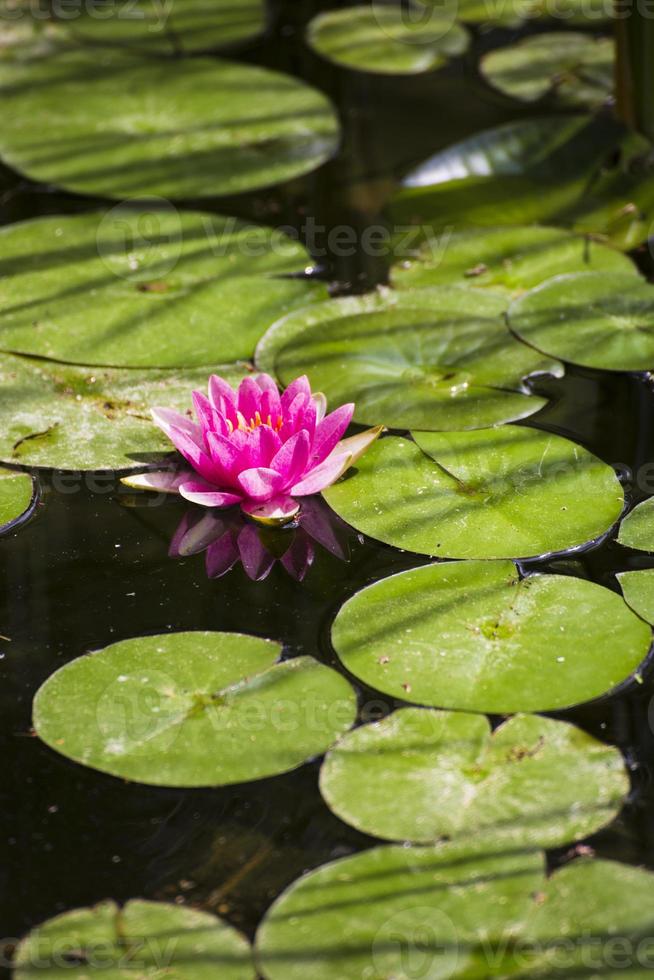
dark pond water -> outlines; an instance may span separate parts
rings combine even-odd
[[[49,474],[42,476],[42,504],[28,526],[0,541],[0,712],[2,895],[0,937],[19,936],[36,923],[66,909],[110,897],[120,900],[135,896],[187,901],[219,913],[251,935],[273,897],[304,870],[375,843],[333,817],[317,793],[318,761],[284,776],[218,790],[171,790],[129,785],[66,761],[31,736],[30,702],[38,686],[63,663],[115,640],[141,634],[190,629],[240,630],[284,641],[290,651],[308,653],[335,664],[328,637],[330,623],[339,605],[365,583],[426,561],[347,532],[348,562],[320,549],[303,583],[294,582],[278,564],[264,582],[251,582],[239,565],[217,581],[206,578],[202,555],[181,560],[168,557],[169,542],[186,509],[180,501],[153,508],[108,477],[82,487]],[[269,193],[217,201],[207,208],[301,228],[313,219],[317,252],[325,245],[319,228],[345,223],[361,228],[383,219],[379,207],[393,178],[441,146],[517,115],[513,106],[490,94],[477,82],[469,60],[434,74],[394,80],[328,69],[301,45],[301,27],[322,5],[290,2],[276,7],[275,25],[266,39],[242,53],[244,59],[280,68],[317,84],[333,98],[343,117],[345,140],[339,157],[313,175]],[[642,477],[654,456],[654,387],[644,378],[569,369],[566,379],[546,382],[553,403],[530,422],[573,438],[619,468],[632,503],[649,494]],[[654,867],[654,681],[646,676],[638,690],[562,715],[624,750],[633,778],[633,793],[616,822],[588,842],[600,855]],[[0,185],[0,218],[4,224],[38,214],[79,211],[97,206],[97,202],[56,194],[4,171]],[[651,565],[653,560],[608,541],[574,556],[528,565],[586,577],[616,590],[615,571]],[[344,291],[357,291],[384,279],[384,263],[356,253],[352,256],[316,255],[318,267]],[[388,710],[393,703],[357,686],[369,718]],[[563,852],[549,855],[554,864],[570,856]],[[637,256],[645,269],[650,256]]]

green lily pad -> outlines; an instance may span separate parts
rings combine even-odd
[[[122,199],[158,196],[171,199],[203,198],[243,192],[276,184],[312,171],[328,158],[337,146],[338,124],[334,110],[324,95],[295,78],[259,67],[206,58],[175,60],[144,58],[121,49],[93,48],[65,51],[42,58],[0,60],[0,95],[3,105],[0,153],[6,163],[30,178],[83,194]]]
[[[105,214],[48,217],[11,225],[0,231],[0,316],[0,348],[71,363],[120,367],[193,367],[251,358],[266,325],[289,310],[328,295],[325,285],[302,278],[282,278],[302,271],[311,261],[301,244],[274,230],[216,215],[120,205]]]
[[[649,623],[654,623],[654,569],[643,569],[618,573],[617,578],[621,587],[624,598],[628,605],[643,619]]]
[[[651,967],[648,950],[654,877],[650,872],[609,861],[577,859],[546,879],[539,851],[515,850],[471,843],[464,845],[452,843],[431,847],[382,846],[326,864],[295,881],[271,907],[257,933],[256,954],[266,980],[332,980],[391,979],[395,980],[460,978],[464,980],[485,980],[489,977],[589,976],[617,980],[625,975],[644,980]]]
[[[258,367],[276,374],[284,384],[306,372],[314,389],[323,391],[334,405],[354,401],[356,421],[369,425],[382,424],[396,428],[445,429],[473,429],[529,416],[546,404],[546,400],[530,395],[523,381],[538,373],[562,374],[561,365],[516,342],[506,328],[502,315],[506,302],[504,296],[463,287],[449,287],[398,292],[389,291],[332,300],[299,310],[274,324],[259,343],[255,356]]]
[[[509,323],[514,333],[537,348],[569,362],[600,369],[624,371],[644,371],[654,367],[654,288],[646,282],[629,274],[605,272],[588,272],[556,276],[514,301],[509,309]]]
[[[320,790],[327,804],[341,819],[368,834],[387,839],[427,843],[443,838],[466,838],[487,832],[514,845],[557,846],[592,834],[614,818],[630,788],[621,753],[567,723],[528,715],[516,715],[492,733],[486,719],[480,715],[405,707],[377,723],[362,726],[346,734],[327,754],[320,773]]]
[[[446,232],[429,242],[425,242],[412,254],[398,256],[391,270],[391,283],[395,288],[410,289],[449,284],[457,284],[503,291],[511,297],[534,287],[556,274],[594,270],[615,271],[639,277],[635,264],[621,252],[587,237],[557,228],[526,226],[470,229]]]
[[[650,498],[637,505],[621,522],[617,540],[621,545],[637,550],[654,553],[654,498]]]
[[[307,29],[307,43],[321,55],[337,64],[365,72],[388,74],[413,74],[438,69],[450,58],[462,54],[470,44],[466,29],[448,18],[440,19],[424,12],[425,5],[418,5],[413,16],[397,6],[376,3],[371,6],[357,6],[321,13],[311,21]]]
[[[5,355],[0,357],[0,462],[68,470],[143,469],[143,463],[160,462],[174,451],[169,440],[151,420],[150,408],[162,406],[185,412],[190,409],[192,389],[205,390],[209,374],[216,373],[235,385],[248,373],[246,365],[232,364],[181,372],[84,368]]]
[[[447,234],[447,229],[469,226],[526,225],[534,223],[572,228],[577,231],[600,236],[626,252],[647,239],[654,214],[654,174],[649,145],[644,139],[628,134],[612,120],[605,117],[561,116],[519,120],[478,134],[436,154],[407,175],[400,190],[391,201],[391,217],[396,229],[396,241],[408,238],[414,243]]]
[[[370,447],[351,474],[324,492],[329,504],[348,523],[373,538],[400,548],[443,558],[522,558],[572,549],[603,536],[619,518],[623,504],[623,490],[612,468],[573,442],[559,436],[526,427],[508,426],[473,432],[439,433],[413,432],[418,445],[403,438],[387,437]]]
[[[31,476],[25,473],[0,468],[0,533],[12,526],[26,516],[31,509],[35,496],[35,489]]]
[[[187,787],[225,785],[253,780],[288,771],[322,752],[355,721],[357,699],[349,683],[338,673],[307,656],[277,663],[280,645],[260,638],[232,633],[188,632],[135,638],[120,642],[66,664],[48,679],[37,692],[34,702],[34,727],[40,738],[56,751],[77,762],[123,778],[151,785]]]
[[[46,980],[87,980],[91,975],[113,980],[160,978],[165,976],[190,977],[192,972],[193,980],[214,980],[218,973],[223,980],[254,980],[255,975],[249,943],[236,929],[212,914],[183,906],[140,900],[131,900],[121,907],[109,900],[91,907],[72,910],[51,919],[32,930],[18,945],[13,961],[15,980],[32,980],[42,977]]]
[[[163,4],[154,0],[133,0],[128,4],[115,0],[86,0],[77,11],[77,16],[71,18],[69,10],[64,13],[61,23],[70,38],[105,45],[125,45],[141,52],[171,54],[205,52],[248,41],[262,33],[265,27],[265,6],[262,0],[175,0],[170,4]]]
[[[481,59],[480,70],[490,84],[507,95],[526,102],[536,101],[548,97],[561,106],[577,108],[592,108],[602,105],[612,95],[613,85],[614,40],[607,38],[599,38],[585,33],[556,31],[527,37],[512,45],[491,51]]]
[[[559,575],[533,575],[521,580],[513,563],[472,561],[430,565],[391,576],[360,591],[341,608],[332,627],[332,642],[342,662],[352,674],[378,690],[419,704],[459,710],[502,714],[563,709],[604,695],[632,675],[648,654],[652,632],[615,593],[587,581]]]

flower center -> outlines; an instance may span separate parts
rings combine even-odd
[[[279,432],[283,424],[283,418],[278,415],[274,424],[273,423],[270,413],[265,420],[262,420],[259,410],[254,413],[254,417],[247,421],[241,412],[237,411],[237,421],[238,423],[236,427],[238,430],[251,432],[260,427],[265,425]],[[235,429],[233,424],[228,418],[227,423],[230,435]]]

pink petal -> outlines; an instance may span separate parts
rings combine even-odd
[[[121,483],[133,488],[168,493],[179,493],[179,486],[189,479],[193,479],[194,475],[191,471],[166,470],[162,471],[150,471],[145,473],[132,475],[121,478]]]
[[[271,468],[282,475],[285,486],[290,486],[302,476],[307,466],[309,460],[310,442],[309,435],[306,430],[301,430],[283,444],[271,462]]]
[[[238,494],[219,490],[214,486],[203,481],[195,479],[181,484],[179,491],[181,495],[186,499],[201,506],[222,508],[231,506],[241,501],[242,497]]]
[[[273,469],[266,467],[254,467],[241,472],[237,481],[245,496],[254,501],[266,501],[277,495],[281,491],[284,481],[282,476]]]
[[[171,427],[167,434],[174,446],[200,475],[210,482],[215,482],[219,472],[203,448],[199,447],[190,434],[177,428]]]
[[[350,423],[355,407],[353,402],[340,407],[328,415],[318,424],[314,436],[311,455],[312,463],[317,464],[323,461],[333,450]]]
[[[278,391],[265,390],[261,397],[261,405],[260,412],[262,420],[266,423],[270,417],[270,424],[275,426],[279,418],[281,418],[281,400]]]
[[[237,542],[241,560],[244,569],[249,578],[255,581],[261,581],[269,574],[275,562],[275,558],[264,546],[261,541],[257,530],[252,526],[246,525],[238,534]]]
[[[281,397],[281,406],[283,415],[286,416],[290,406],[299,394],[307,398],[311,398],[311,388],[307,377],[304,375],[295,380],[286,388]]]
[[[303,581],[314,560],[315,551],[309,539],[305,536],[298,534],[293,542],[281,559],[281,563],[289,575],[299,582]]]
[[[352,462],[352,453],[332,453],[329,457],[307,474],[301,481],[291,488],[289,492],[294,496],[304,496],[320,492],[333,483],[342,475]]]
[[[286,440],[302,427],[306,407],[311,399],[305,394],[300,391],[286,407],[282,407],[283,424],[280,433],[282,440]]]
[[[260,467],[269,467],[272,459],[282,444],[281,440],[277,433],[266,426],[260,426],[246,433],[246,439],[243,444],[238,460],[238,471]]]
[[[338,539],[336,532],[337,527],[344,530],[345,526],[337,515],[330,511],[322,498],[318,497],[308,497],[302,501],[301,516],[300,522],[303,530],[315,541],[339,559],[345,560],[347,556],[346,550]]]
[[[238,400],[237,407],[248,424],[255,420],[255,412],[259,411],[262,394],[259,386],[253,377],[246,377],[241,381],[238,391]]]
[[[232,568],[239,558],[239,551],[234,536],[230,530],[220,538],[212,543],[207,549],[205,563],[206,573],[209,578],[218,578],[225,574]]]
[[[281,495],[264,502],[247,501],[241,504],[241,509],[247,516],[264,525],[283,525],[288,523],[296,517],[300,508],[298,502],[289,496]]]
[[[209,379],[208,389],[209,393],[209,399],[216,410],[221,413],[227,418],[234,423],[236,419],[236,394],[230,385],[217,375],[212,375]]]
[[[254,379],[258,385],[262,392],[267,392],[277,394],[279,397],[278,387],[274,379],[268,373],[261,373],[256,375]]]
[[[208,432],[206,436],[207,446],[210,453],[212,462],[218,467],[230,486],[234,482],[238,473],[238,464],[241,452],[235,440],[215,432]]]
[[[210,512],[204,513],[198,520],[196,512],[190,511],[182,520],[171,542],[168,554],[174,557],[185,557],[202,552],[218,538],[224,534],[228,526],[224,519]]]
[[[203,447],[202,429],[197,423],[185,416],[171,409],[165,408],[152,408],[151,413],[152,417],[156,425],[172,440],[171,431],[175,430],[182,431],[192,438],[198,447]]]
[[[200,392],[194,391],[192,394],[195,412],[203,432],[214,431],[226,435],[229,430],[224,416],[214,409],[208,398]]]

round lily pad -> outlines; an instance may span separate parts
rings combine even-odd
[[[154,203],[153,208],[119,205],[108,212],[41,218],[8,226],[0,231],[0,316],[0,348],[72,363],[126,367],[192,367],[251,358],[267,323],[291,309],[328,296],[325,285],[287,275],[301,272],[311,261],[303,246],[280,232],[217,215],[183,212]]]
[[[589,367],[609,370],[644,371],[654,367],[654,288],[643,280],[628,274],[603,272],[588,272],[556,276],[514,301],[509,309],[509,321],[512,330],[520,337],[537,348],[566,361]]]
[[[393,292],[388,290],[363,296],[335,299],[299,310],[274,324],[258,344],[255,359],[259,366],[276,374],[284,384],[306,372],[314,389],[322,390],[333,404],[355,402],[355,420],[368,425],[383,424],[393,428],[444,429],[474,429],[531,415],[547,402],[529,394],[523,380],[538,373],[562,374],[562,365],[515,341],[507,330],[502,315],[506,302],[504,296],[463,287],[440,288]]]
[[[185,412],[191,407],[192,389],[205,390],[209,373],[216,373],[235,385],[248,373],[244,365],[222,365],[183,372],[84,368],[5,355],[0,357],[0,461],[18,464],[67,470],[143,469],[145,463],[162,462],[173,450],[170,441],[152,421],[149,409],[161,406]]]
[[[631,676],[648,654],[652,632],[615,593],[588,581],[559,575],[534,575],[520,579],[512,562],[469,561],[431,565],[394,575],[360,591],[341,608],[332,627],[332,641],[341,660],[352,674],[378,690],[415,703],[452,709],[504,714],[562,709],[602,696]]]
[[[387,437],[372,446],[357,463],[356,471],[324,492],[331,507],[350,524],[371,537],[400,548],[439,557],[458,558],[514,558],[536,556],[578,547],[602,537],[619,518],[623,504],[623,490],[612,468],[576,444],[557,435],[522,426],[505,426],[476,432],[439,433],[413,432],[416,443],[397,437]]]
[[[613,84],[614,41],[609,38],[599,38],[582,32],[556,31],[527,37],[512,45],[491,51],[481,59],[480,70],[490,84],[507,95],[528,102],[550,97],[557,105],[568,107],[596,107],[603,104],[612,94]]]
[[[321,93],[296,79],[261,67],[205,58],[192,58],[175,61],[143,57],[113,48],[73,49],[42,58],[0,60],[0,92],[3,108],[0,154],[6,163],[32,179],[80,193],[117,199],[161,197],[177,200],[238,193],[279,183],[315,169],[335,151],[339,126],[332,106]]]
[[[280,645],[264,639],[232,633],[188,632],[135,638],[123,641],[68,663],[49,678],[37,692],[34,702],[34,727],[40,738],[55,750],[77,762],[123,778],[153,785],[188,787],[223,785],[259,779],[293,769],[324,750],[355,721],[357,699],[349,683],[338,673],[307,656],[277,663]]]
[[[636,277],[639,273],[630,258],[613,248],[599,243],[590,238],[558,228],[527,226],[517,227],[480,228],[445,232],[420,246],[413,255],[398,255],[391,271],[391,282],[394,287],[402,289],[427,287],[446,284],[459,284],[505,291],[509,296],[519,294],[562,272],[602,270],[630,273]]]
[[[128,3],[118,0],[84,0],[71,18],[70,10],[55,4],[55,11],[64,9],[61,23],[70,38],[105,45],[124,45],[142,52],[154,53],[187,54],[208,51],[248,41],[263,32],[265,25],[265,6],[263,0],[174,0],[170,4],[147,0],[132,0]]]
[[[321,13],[311,21],[307,29],[307,41],[312,48],[331,62],[365,72],[385,74],[413,74],[436,69],[444,65],[449,58],[462,54],[468,46],[469,36],[465,28],[446,17],[442,19],[432,16],[424,4],[416,4],[414,10],[374,2],[373,6],[357,6]]]
[[[35,488],[31,477],[26,473],[18,472],[0,468],[0,533],[10,528],[30,513],[35,500]]]
[[[611,861],[576,859],[546,879],[540,853],[528,848],[513,850],[471,841],[464,845],[451,843],[435,847],[382,846],[326,864],[294,882],[270,908],[257,934],[256,955],[266,980],[303,980],[309,973],[314,980],[360,980],[364,978],[485,980],[489,977],[523,977],[590,976],[617,980],[624,975],[645,980],[651,965],[649,933],[654,892],[654,874]]]
[[[627,547],[637,550],[654,553],[654,498],[650,498],[639,504],[622,520],[618,535],[618,542]]]
[[[214,980],[217,974],[225,980],[254,980],[255,973],[249,943],[236,929],[212,914],[183,906],[142,900],[131,900],[121,907],[111,901],[104,901],[92,907],[72,910],[48,920],[31,931],[18,945],[13,960],[14,980],[32,980],[42,977],[46,980],[86,980],[99,975],[107,980],[126,980],[130,977],[156,980],[165,976],[190,977],[192,972],[193,980]]]
[[[654,569],[643,569],[618,573],[617,577],[627,604],[646,622],[654,624]]]
[[[531,715],[516,715],[493,732],[482,715],[406,707],[373,724],[362,726],[346,734],[327,754],[320,773],[320,790],[328,806],[344,821],[369,834],[386,839],[428,843],[441,838],[462,838],[489,831],[519,847],[530,843],[549,848],[590,835],[610,821],[619,810],[630,786],[620,751],[603,744],[572,725]]]

